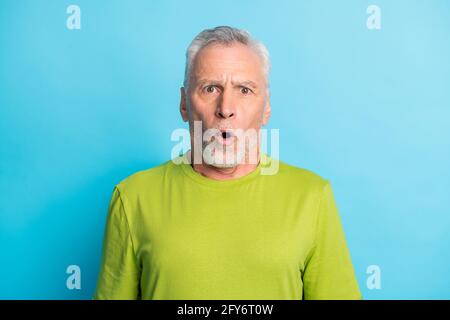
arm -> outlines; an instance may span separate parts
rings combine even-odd
[[[115,187],[113,192],[108,211],[104,238],[100,272],[97,282],[96,290],[93,299],[139,299],[139,288],[140,270],[139,265],[136,259],[132,238],[124,206],[119,189]]]
[[[344,233],[330,183],[327,181],[323,189],[316,218],[317,222],[315,242],[306,260],[303,281],[304,299],[362,299],[354,272],[349,251],[346,242]]]

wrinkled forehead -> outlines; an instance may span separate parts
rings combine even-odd
[[[210,78],[217,81],[231,78],[244,81],[249,80],[260,83],[264,83],[265,79],[263,63],[261,57],[251,47],[238,43],[234,43],[229,45],[217,44],[211,44],[201,49],[196,56],[194,62],[191,75],[194,81],[201,79]]]

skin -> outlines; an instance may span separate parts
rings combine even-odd
[[[241,43],[234,43],[227,46],[220,44],[211,44],[203,48],[198,52],[193,64],[191,71],[188,88],[181,87],[180,110],[183,121],[188,122],[191,132],[191,150],[194,150],[193,135],[193,121],[202,121],[203,132],[209,128],[255,129],[258,133],[262,125],[266,125],[270,117],[271,110],[266,78],[264,74],[262,61],[258,54],[251,48]],[[196,171],[206,177],[218,180],[226,180],[239,178],[252,172],[259,164],[246,162],[226,168],[209,165],[203,161],[199,164],[195,164],[191,156],[191,164]],[[259,163],[260,147],[258,142],[255,148]]]

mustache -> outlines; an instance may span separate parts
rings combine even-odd
[[[229,130],[233,130],[237,129],[236,126],[231,123],[227,122],[223,122],[212,126],[206,129],[215,129],[221,131]]]
[[[239,129],[237,127],[230,123],[224,122],[208,127],[209,128],[204,128],[204,132],[203,133],[207,132],[213,135],[234,136],[235,134],[235,130]]]

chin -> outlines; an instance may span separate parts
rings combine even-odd
[[[208,164],[210,165],[217,168],[233,168],[237,166],[239,164],[235,163],[211,163],[213,164]]]
[[[243,164],[244,154],[245,153],[237,152],[239,153],[231,152],[232,153],[226,155],[222,153],[219,153],[213,152],[213,154],[209,154],[207,153],[203,155],[203,159],[205,163],[211,166],[218,168],[232,168],[238,166],[239,164]]]

